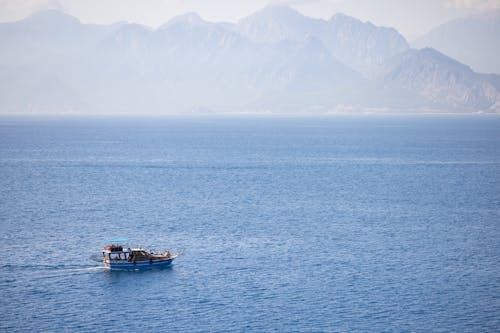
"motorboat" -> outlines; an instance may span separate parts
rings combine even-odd
[[[102,261],[107,268],[114,269],[129,269],[144,268],[160,266],[164,267],[171,265],[172,261],[178,256],[171,253],[167,250],[160,252],[139,247],[128,247],[126,244],[128,240],[124,238],[108,239],[108,245],[103,248],[102,253]]]

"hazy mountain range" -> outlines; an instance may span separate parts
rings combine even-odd
[[[378,27],[341,14],[336,14],[330,20],[312,19],[284,6],[270,6],[241,20],[236,24],[206,22],[193,12],[175,18],[156,29],[134,24],[118,23],[109,26],[82,24],[75,18],[56,11],[44,11],[17,22],[0,24],[0,113],[173,113],[190,111],[205,112],[218,111],[282,112],[375,111],[379,110],[412,112],[423,111],[457,112],[470,111],[500,112],[500,76],[475,73],[467,66],[433,49],[411,49],[404,37],[392,28]]]
[[[468,17],[457,19],[441,25],[414,41],[412,45],[419,48],[426,47],[432,47],[454,58],[459,61],[471,66],[474,70],[485,73],[500,73],[500,10],[496,10],[488,13],[475,15]]]

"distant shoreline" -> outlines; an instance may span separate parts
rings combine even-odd
[[[167,113],[146,113],[142,114],[122,113],[16,113],[0,113],[0,118],[17,118],[21,119],[48,118],[139,118],[167,118],[176,117],[189,118],[232,117],[264,117],[274,118],[287,117],[291,118],[342,117],[377,116],[500,116],[500,113],[490,112],[400,112],[396,111],[390,112],[384,112],[366,111],[364,112],[318,112],[314,113],[300,112],[189,112]]]

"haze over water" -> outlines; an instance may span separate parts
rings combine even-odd
[[[215,117],[127,119],[103,118],[31,119],[1,118],[0,123],[0,252],[0,308],[2,312],[0,331],[10,332],[31,331],[86,331],[281,332],[497,332],[500,328],[500,241],[500,121],[499,117],[461,116],[361,116],[304,118]],[[146,271],[106,271],[91,259],[105,244],[107,237],[126,236],[140,244],[183,252],[171,268]]]

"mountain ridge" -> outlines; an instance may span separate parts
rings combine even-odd
[[[493,11],[464,17],[449,21],[433,29],[427,33],[413,41],[412,45],[417,48],[432,47],[454,58],[471,66],[474,70],[484,73],[493,73],[500,74],[500,31],[500,9]]]
[[[289,7],[267,7],[236,24],[216,23],[203,20],[197,13],[189,13],[171,19],[156,29],[136,24],[122,23],[106,26],[84,24],[66,14],[50,12],[16,22],[0,24],[0,37],[16,31],[2,46],[0,57],[0,80],[0,112],[56,112],[60,110],[101,113],[106,112],[128,113],[141,112],[163,113],[194,110],[245,111],[273,110],[277,112],[292,112],[383,109],[388,110],[444,109],[454,112],[499,112],[499,76],[475,74],[469,67],[430,49],[411,50],[404,38],[395,29],[376,26],[342,14],[333,15],[329,20],[307,18]],[[269,40],[259,40],[259,34],[265,34],[269,26],[272,33]],[[40,17],[58,21],[42,25]],[[37,40],[31,39],[27,31],[37,31]],[[28,83],[39,82],[44,88]]]

